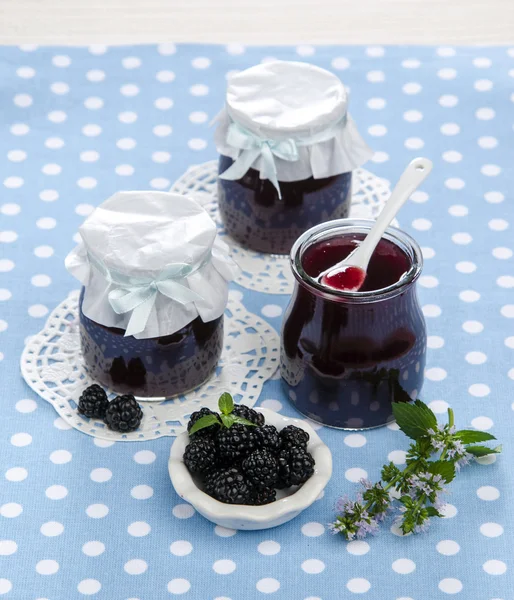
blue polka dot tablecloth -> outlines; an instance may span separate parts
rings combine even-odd
[[[442,600],[453,596],[465,600],[512,600],[514,592],[512,549],[513,522],[514,324],[513,216],[514,162],[514,47],[254,47],[163,44],[159,46],[65,48],[9,47],[0,49],[0,340],[1,405],[0,498],[0,597],[15,600],[73,600],[91,596],[99,600],[159,600],[178,596],[196,600],[245,600],[269,597],[279,600],[337,600],[363,597],[367,600]],[[378,537],[349,545],[326,531],[337,496],[354,492],[359,477],[376,478],[387,457],[402,465],[408,440],[393,427],[359,433],[318,429],[334,456],[334,475],[322,498],[292,522],[269,531],[237,532],[213,526],[177,497],[166,474],[171,437],[143,443],[103,443],[69,428],[21,379],[18,363],[26,337],[40,330],[48,313],[77,285],[62,265],[79,225],[90,210],[118,189],[166,189],[187,167],[216,157],[209,123],[222,106],[226,76],[270,57],[309,61],[338,73],[351,90],[351,113],[376,153],[367,168],[393,182],[410,159],[422,153],[436,163],[431,176],[400,213],[400,224],[420,241],[426,262],[418,289],[429,329],[426,383],[421,396],[443,420],[448,406],[455,408],[458,425],[491,431],[504,445],[504,454],[470,466],[452,484],[445,518],[433,523],[428,534],[401,538],[388,525]],[[245,305],[278,329],[288,298],[240,289]],[[296,416],[276,379],[266,384],[258,404]]]

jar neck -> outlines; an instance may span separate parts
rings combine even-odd
[[[360,219],[341,219],[324,223],[310,229],[299,237],[292,248],[290,256],[291,266],[294,275],[299,284],[313,294],[326,300],[339,303],[361,305],[378,302],[403,294],[412,288],[420,274],[423,266],[423,259],[420,247],[412,237],[400,229],[393,227],[388,227],[383,238],[394,244],[407,256],[410,266],[398,281],[386,287],[375,290],[359,292],[350,292],[331,289],[320,284],[315,277],[310,276],[303,268],[303,258],[307,249],[320,242],[350,234],[361,234],[365,236],[374,224],[374,220]]]

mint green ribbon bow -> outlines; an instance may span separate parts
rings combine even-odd
[[[118,315],[132,312],[124,336],[136,335],[144,330],[158,294],[162,294],[182,305],[204,300],[201,296],[178,281],[196,270],[189,265],[177,263],[168,267],[155,279],[132,278],[110,272],[110,280],[116,287],[108,293],[109,304]]]
[[[288,161],[297,161],[299,157],[297,145],[294,139],[274,140],[262,138],[243,128],[237,122],[233,122],[228,126],[226,140],[229,145],[240,150],[240,154],[230,167],[219,176],[223,179],[237,180],[243,177],[258,157],[262,155],[262,168],[261,173],[265,179],[269,179],[277,190],[280,199],[282,198],[276,170],[275,157]]]

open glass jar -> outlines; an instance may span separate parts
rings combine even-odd
[[[219,156],[218,199],[220,214],[227,233],[242,246],[258,252],[287,254],[295,241],[303,232],[324,221],[345,217],[349,214],[352,188],[352,170],[363,164],[372,153],[360,136],[355,124],[347,112],[348,97],[344,85],[334,74],[308,63],[274,61],[250,68],[231,77],[228,84],[225,107],[219,117],[215,138]]]
[[[191,198],[160,192],[121,192],[114,195],[93,211],[80,228],[81,242],[66,258],[66,267],[83,285],[80,301],[79,316],[82,353],[86,368],[94,380],[119,394],[129,393],[148,398],[177,396],[197,387],[207,380],[217,366],[223,347],[223,316],[228,298],[228,283],[238,271],[229,256],[227,247],[217,236],[216,226],[206,211]]]
[[[291,266],[296,279],[295,288],[283,322],[281,353],[281,374],[289,397],[298,410],[312,419],[332,427],[347,429],[365,429],[381,426],[392,420],[392,403],[408,401],[417,397],[423,384],[426,350],[426,326],[416,293],[416,281],[422,271],[422,255],[418,244],[407,233],[392,227],[388,228],[371,259],[364,285],[359,292],[347,292],[331,289],[317,282],[316,276],[347,256],[365,236],[373,222],[366,220],[342,219],[314,227],[297,240],[291,251]]]

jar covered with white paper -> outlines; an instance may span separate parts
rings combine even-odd
[[[237,273],[237,267],[230,257],[226,244],[217,237],[216,225],[205,210],[191,198],[165,192],[118,192],[95,209],[79,229],[82,242],[66,257],[66,267],[83,285],[80,301],[80,331],[82,351],[87,370],[93,379],[117,393],[131,393],[143,397],[168,397],[178,395],[197,387],[207,380],[216,368],[223,346],[223,316],[227,303],[229,282]]]
[[[225,106],[219,116],[215,139],[219,157],[218,197],[220,214],[227,232],[239,244],[256,252],[287,254],[296,239],[309,228],[326,221],[347,217],[350,209],[352,185],[352,171],[363,164],[372,154],[347,111],[348,99],[346,88],[336,75],[326,70],[307,63],[282,61],[273,61],[255,66],[229,77]]]

